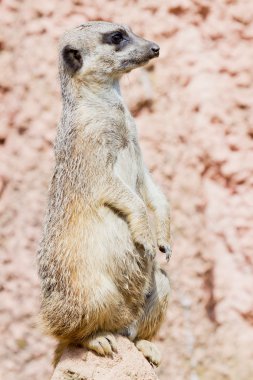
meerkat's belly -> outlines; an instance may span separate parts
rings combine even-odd
[[[129,227],[125,219],[117,214],[108,207],[101,206],[97,211],[97,218],[85,228],[86,240],[83,246],[83,264],[79,268],[83,273],[81,276],[83,282],[83,286],[89,294],[89,304],[93,309],[105,303],[110,299],[113,304],[114,301],[116,310],[119,302],[123,305],[138,312],[143,305],[144,299],[149,289],[151,274],[151,268],[136,248],[133,242]],[[92,277],[92,283],[88,280]]]
[[[99,268],[104,273],[108,268],[110,272],[117,272],[121,267],[124,271],[129,264],[129,272],[139,272],[138,262],[140,255],[133,242],[130,230],[127,222],[124,217],[119,215],[110,208],[106,206],[102,206],[96,211],[96,215],[93,220],[86,224],[85,233],[86,236],[83,248],[86,265],[85,270],[91,267],[92,273],[97,272]],[[122,262],[122,266],[118,264]]]

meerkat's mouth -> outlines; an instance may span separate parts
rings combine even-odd
[[[142,66],[148,63],[150,60],[151,59],[159,56],[159,52],[151,56],[147,56],[144,58],[135,59],[131,59],[125,60],[121,62],[121,67],[124,69],[132,68],[138,66]]]

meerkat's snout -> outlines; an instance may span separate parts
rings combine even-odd
[[[158,57],[159,55],[160,47],[155,43],[151,43],[150,49],[151,53],[153,56],[154,57]]]
[[[159,56],[160,48],[156,43],[147,40],[134,34],[130,29],[127,29],[128,37],[128,43],[125,48],[119,56],[120,60],[120,68],[124,74],[124,72],[128,72],[137,67],[145,65],[149,60]]]

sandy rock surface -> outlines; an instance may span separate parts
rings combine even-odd
[[[145,160],[151,171],[171,201],[174,255],[169,265],[165,264],[161,253],[161,260],[170,275],[173,289],[171,303],[166,320],[157,338],[164,359],[158,371],[161,380],[248,380],[253,378],[253,217],[252,212],[253,186],[253,2],[249,0],[172,0],[168,1],[140,0],[101,1],[97,0],[51,0],[35,1],[3,0],[0,5],[1,32],[0,37],[0,247],[0,377],[6,380],[47,380],[52,370],[50,366],[54,342],[41,334],[35,323],[40,300],[35,257],[40,237],[49,181],[54,163],[53,144],[61,107],[57,70],[57,41],[63,30],[88,20],[99,19],[129,24],[135,32],[159,43],[161,50],[160,58],[151,62],[147,68],[136,71],[123,78],[122,83],[129,106],[136,118]]]
[[[52,380],[124,380],[159,380],[152,367],[134,345],[128,339],[121,337],[117,337],[117,346],[118,352],[113,354],[113,357],[100,357],[89,350],[88,352],[83,348],[68,348],[64,353],[51,379]]]

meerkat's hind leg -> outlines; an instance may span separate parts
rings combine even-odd
[[[106,356],[107,355],[112,356],[113,352],[117,352],[117,345],[116,340],[113,334],[106,332],[100,332],[88,338],[83,342],[82,341],[82,345],[88,349],[93,351],[102,356]]]
[[[160,352],[154,343],[151,342],[147,340],[142,339],[137,341],[136,340],[135,344],[138,350],[142,352],[145,358],[152,364],[158,367],[161,361],[161,356]]]
[[[163,270],[156,268],[154,274],[154,282],[152,288],[147,296],[146,302],[142,316],[139,320],[137,325],[138,329],[136,338],[135,339],[135,344],[137,348],[141,351],[148,361],[156,366],[160,365],[161,357],[160,352],[154,343],[150,342],[157,332],[165,315],[168,303],[169,298],[170,288],[169,280],[166,274]]]

